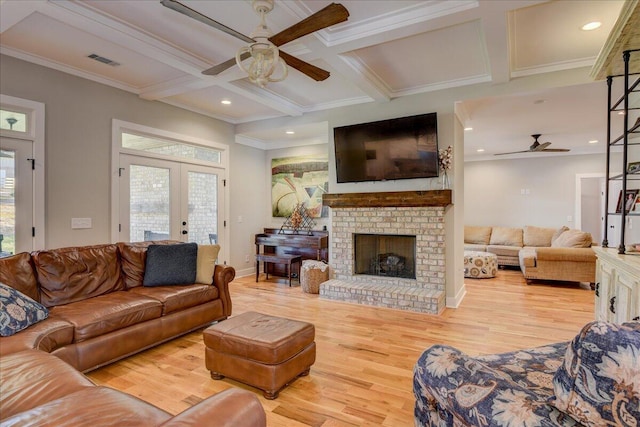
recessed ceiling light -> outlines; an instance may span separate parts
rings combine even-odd
[[[585,31],[589,31],[594,30],[598,28],[602,25],[602,23],[597,21],[592,21],[594,22],[590,22],[582,26],[581,29]]]
[[[226,99],[225,99],[220,102],[225,105],[230,105],[231,103],[231,101]]]
[[[292,130],[287,130],[285,133],[288,135],[292,135],[296,133]]]
[[[535,100],[534,103],[535,104],[542,104],[548,102],[544,99],[537,99],[539,100]]]
[[[589,140],[588,143],[591,144],[595,144],[599,142],[598,140]]]
[[[482,148],[478,148],[480,149],[475,150],[480,153],[480,152],[484,152],[486,150]]]
[[[471,127],[466,127],[465,126],[464,131],[470,131],[474,129]]]

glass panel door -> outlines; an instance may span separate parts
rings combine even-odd
[[[179,215],[179,166],[172,162],[135,156],[121,155],[120,166],[120,240],[132,242],[150,240],[180,239],[180,228],[175,223]]]
[[[224,213],[221,170],[210,167],[122,154],[120,160],[120,241],[138,241],[171,239],[206,244],[219,243],[222,237],[219,231],[219,211]]]
[[[187,241],[202,244],[213,244],[219,242],[218,223],[218,211],[223,212],[221,204],[223,202],[218,190],[219,180],[218,172],[214,168],[182,164],[182,196],[187,199],[182,202],[182,215],[183,227],[182,234],[186,231]]]
[[[32,156],[32,142],[28,141],[9,138],[0,138],[0,258],[21,252],[29,252],[33,250],[33,172],[31,160]]]

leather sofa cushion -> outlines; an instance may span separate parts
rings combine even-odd
[[[523,247],[523,231],[521,228],[493,227],[490,240],[490,245],[507,246],[514,246]]]
[[[198,284],[183,286],[175,286],[137,287],[130,290],[129,292],[147,297],[152,298],[162,303],[163,307],[162,315],[164,315],[198,305],[210,301],[217,299],[219,296],[218,288],[212,285]]]
[[[158,300],[125,291],[119,291],[80,301],[72,304],[53,307],[50,312],[68,321],[74,325],[74,342],[79,342],[152,319],[160,317],[162,312],[162,305]]]
[[[31,254],[24,252],[10,257],[0,258],[0,281],[12,287],[20,292],[36,301],[41,302],[36,279],[31,261]]]
[[[36,251],[32,255],[32,259],[35,266],[38,280],[41,286],[41,302],[47,307],[66,304],[124,289],[124,285],[121,279],[121,265],[116,244],[63,248],[51,250]]]
[[[486,245],[489,244],[492,231],[492,227],[482,226],[465,226],[464,231],[464,241],[465,243]]]
[[[487,252],[493,253],[499,256],[508,256],[518,258],[521,247],[510,246],[494,245],[489,245],[487,248]]]
[[[3,337],[0,347],[0,355],[5,355],[28,349],[38,349],[49,353],[60,347],[73,343],[74,329],[73,324],[56,316],[50,316],[50,317],[10,337]]]
[[[547,247],[551,246],[552,238],[558,229],[552,228],[547,228],[532,226],[525,226],[523,230],[523,242],[524,246],[537,247]]]
[[[4,356],[0,360],[2,369],[0,401],[0,419],[4,423],[6,419],[24,411],[30,410],[51,401],[81,390],[94,387],[93,383],[72,367],[61,360],[44,352],[37,350],[26,350]],[[85,401],[79,406],[76,400],[76,407],[80,407],[84,407]],[[23,425],[32,425],[28,422]]]
[[[55,400],[50,401],[37,408],[25,413],[18,414],[4,421],[9,425],[13,425],[14,421],[18,424],[23,425],[46,427],[71,426],[78,427],[113,426],[158,426],[172,417],[160,409],[130,395],[109,388],[94,386],[67,395]]]
[[[130,243],[124,242],[117,243],[121,258],[122,270],[124,285],[127,290],[135,287],[142,286],[145,270],[147,248],[152,244],[158,245],[163,244],[172,244],[179,243],[175,241],[165,240],[163,241],[156,241],[134,242]]]

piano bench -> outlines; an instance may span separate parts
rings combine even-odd
[[[291,286],[292,272],[292,266],[297,263],[298,267],[298,279],[300,276],[300,272],[302,257],[299,255],[292,255],[284,254],[286,255],[266,254],[256,254],[256,282],[260,281],[259,280],[260,268],[259,269],[261,260],[264,263],[265,267],[266,278],[269,279],[268,272],[268,263],[283,264],[287,265],[287,272],[288,276],[289,286]]]

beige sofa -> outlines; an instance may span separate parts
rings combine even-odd
[[[465,226],[464,251],[481,251],[496,254],[500,266],[519,266],[526,280],[548,280],[571,281],[595,283],[595,273],[596,257],[592,247],[592,236],[588,233],[563,227],[558,229],[530,226],[519,228],[480,226]]]

